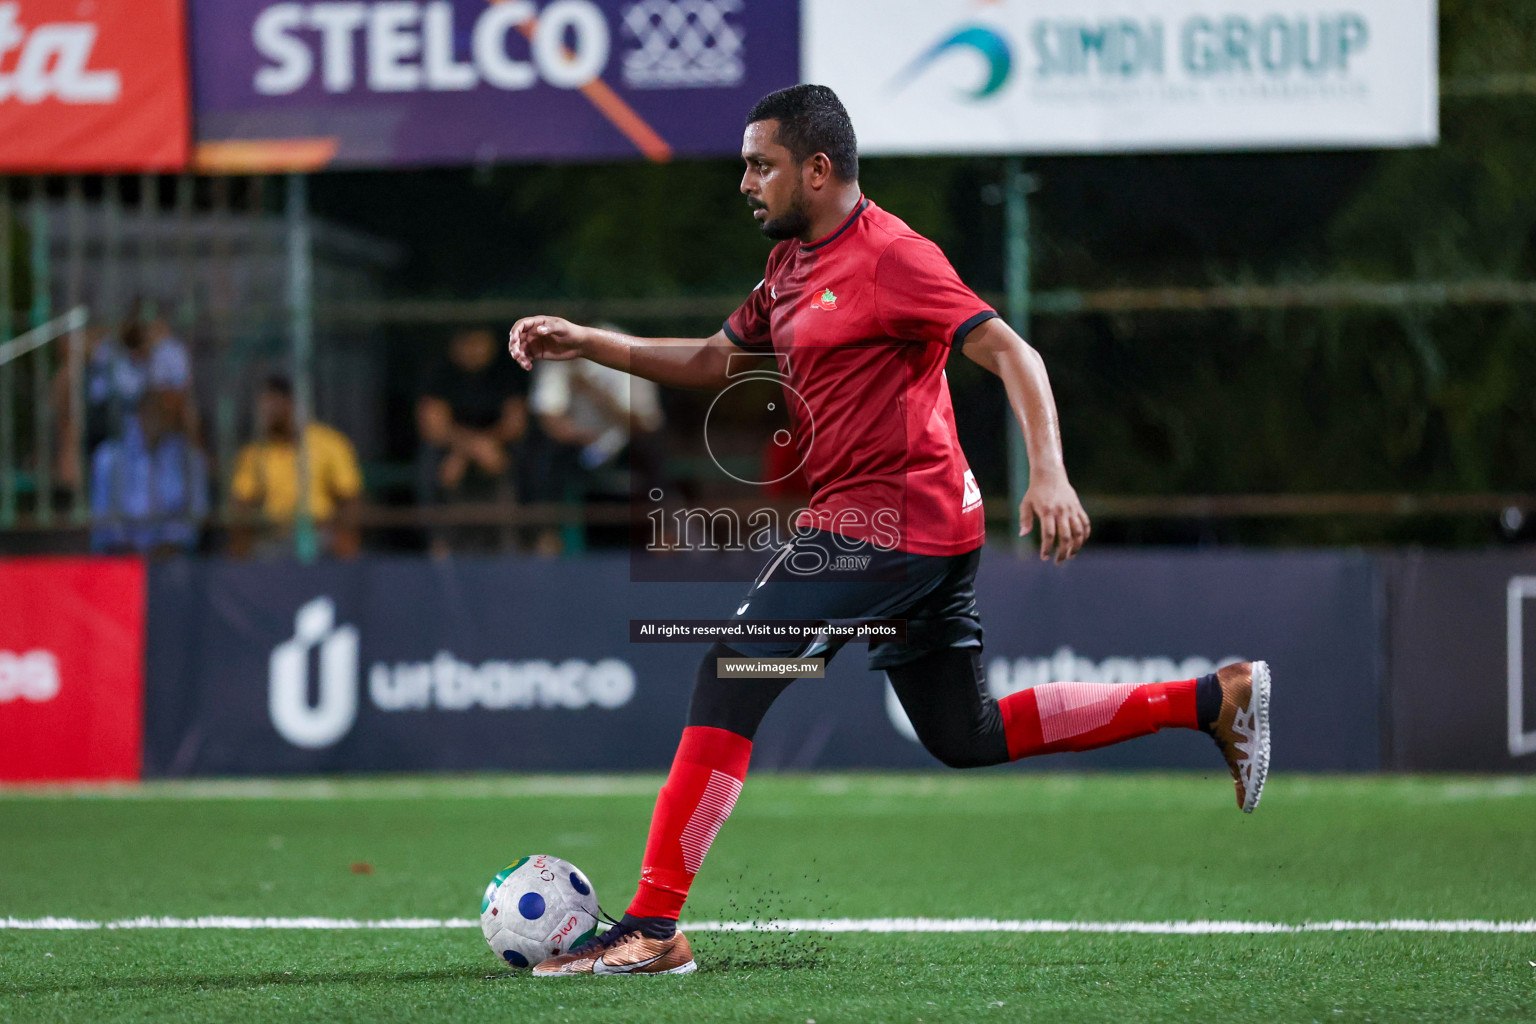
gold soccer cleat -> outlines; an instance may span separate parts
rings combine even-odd
[[[1220,712],[1208,730],[1218,745],[1233,777],[1238,805],[1243,812],[1251,813],[1258,805],[1269,768],[1271,748],[1269,718],[1271,683],[1269,666],[1263,661],[1232,664],[1220,669],[1216,673],[1222,696]]]
[[[617,927],[568,953],[551,958],[536,965],[532,973],[538,977],[570,976],[586,974],[605,975],[626,975],[687,974],[697,969],[689,942],[680,931],[667,939],[658,939],[645,936],[636,931],[621,932]]]

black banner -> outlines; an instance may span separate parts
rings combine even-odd
[[[977,581],[984,626],[989,687],[994,695],[1047,681],[1136,682],[1196,677],[1229,660],[1267,660],[1273,671],[1273,764],[1276,770],[1370,771],[1380,767],[1381,596],[1379,575],[1371,558],[1353,553],[1274,552],[1270,553],[1137,552],[1082,556],[1062,567],[990,552]],[[1046,759],[1036,767],[1211,767],[1212,741],[1194,731],[1172,730],[1129,743],[1080,754]]]
[[[1388,767],[1402,770],[1457,770],[1511,772],[1536,770],[1536,554],[1499,552],[1474,554],[1428,553],[1394,556],[1383,561],[1389,584]]]
[[[631,620],[721,619],[740,603],[744,584],[631,583],[626,557],[557,561],[509,558],[439,562],[384,558],[309,567],[192,561],[155,564],[150,575],[145,772],[156,775],[499,769],[550,771],[665,769],[673,752],[704,643],[631,643]],[[1275,766],[1281,770],[1370,770],[1379,766],[1379,576],[1367,557],[1341,554],[1092,554],[1060,568],[995,549],[986,553],[977,582],[986,646],[987,686],[997,695],[1046,681],[1142,682],[1200,675],[1227,658],[1268,659],[1275,672]],[[938,765],[918,744],[882,676],[867,670],[865,646],[851,643],[827,667],[825,678],[797,681],[774,706],[756,740],[753,763],[757,769],[928,768]],[[1022,768],[1195,767],[1224,772],[1207,736],[1171,730],[1114,748],[1021,762]]]

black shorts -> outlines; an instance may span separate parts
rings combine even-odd
[[[865,619],[905,619],[907,624],[905,641],[871,641],[868,660],[869,668],[880,670],[912,662],[936,650],[952,647],[981,649],[982,632],[973,584],[982,549],[952,556],[920,555],[886,549],[825,531],[808,531],[777,551],[732,616],[733,620],[799,619],[847,625]],[[730,649],[745,657],[832,657],[846,641],[818,638],[811,641],[758,641],[730,643]]]

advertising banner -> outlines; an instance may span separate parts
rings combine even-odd
[[[984,563],[977,582],[985,632],[988,686],[997,695],[1047,681],[1138,682],[1196,677],[1232,660],[1267,660],[1273,669],[1274,769],[1284,770],[1369,771],[1380,767],[1381,594],[1379,573],[1367,555],[1327,552],[1127,553],[1082,556],[1060,568],[1000,555]],[[1169,766],[1211,768],[1211,740],[1200,733],[1172,730],[1126,744],[1053,760],[1053,768]]]
[[[140,776],[142,732],[145,577],[143,563],[126,559],[25,559],[0,562],[0,781],[128,780]]]
[[[1480,554],[1422,553],[1389,557],[1383,561],[1389,579],[1389,767],[1400,770],[1536,771],[1536,554],[1484,553]]]
[[[625,590],[623,561],[456,560],[440,563],[404,558],[374,558],[357,562],[309,567],[192,561],[156,565],[151,573],[146,756],[148,773],[159,775],[328,772],[358,770],[510,769],[544,771],[653,768],[667,763],[680,730],[698,651],[690,646],[628,645],[628,621],[637,597]]]
[[[739,602],[747,585],[631,583],[625,557],[566,562],[524,559],[456,560],[383,559],[309,567],[189,561],[154,565],[150,582],[146,772],[157,775],[492,769],[545,771],[666,769],[680,732],[704,643],[631,642],[631,620],[725,618]],[[1379,766],[1379,617],[1378,576],[1367,558],[1329,554],[1088,556],[1060,569],[988,551],[978,581],[986,644],[987,687],[998,696],[1045,681],[1140,682],[1199,676],[1229,659],[1267,658],[1275,670],[1275,766],[1282,770],[1370,770]],[[865,646],[850,642],[819,678],[798,680],[775,704],[757,737],[752,762],[757,769],[932,768],[938,764],[919,744],[883,676],[867,670]],[[1020,762],[1024,768],[1191,767],[1226,775],[1208,736],[1171,730],[1114,748]]]
[[[190,144],[190,107],[183,0],[142,0],[100,3],[77,0],[11,0],[0,3],[0,171],[51,173],[181,169],[187,163]]]
[[[1275,147],[1393,147],[1432,144],[1438,137],[1436,0],[1303,0],[1282,4],[1264,0],[995,0],[804,0],[802,57],[806,79],[833,86],[848,107],[865,153],[1088,153],[1159,150],[1234,150]]]
[[[363,2],[275,2],[270,0],[192,0],[195,98],[200,164],[211,168],[287,164],[293,169],[475,163],[524,160],[666,159],[674,155],[737,154],[746,112],[763,93],[798,82],[799,14],[795,0],[374,0]]]

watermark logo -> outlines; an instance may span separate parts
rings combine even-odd
[[[773,561],[798,577],[898,572],[891,562],[882,562],[871,549],[894,550],[902,544],[906,495],[905,463],[895,451],[907,438],[906,407],[898,401],[885,401],[840,414],[858,418],[854,436],[894,438],[890,472],[865,479],[866,490],[851,500],[817,498],[811,476],[818,464],[838,457],[836,450],[819,451],[818,416],[808,393],[833,404],[847,399],[833,388],[792,375],[792,356],[780,353],[772,364],[744,352],[730,356],[725,385],[711,400],[702,422],[703,450],[719,476],[690,482],[688,496],[681,500],[664,487],[647,484],[631,494],[632,573],[645,580],[753,580],[758,564],[753,560],[680,556],[767,554],[794,542],[786,558]],[[810,301],[815,310],[836,310],[839,297],[831,288],[814,290]],[[811,315],[798,296],[792,301],[806,315]]]
[[[15,2],[0,3],[0,66],[4,66],[11,52],[19,52],[10,75],[0,74],[0,102],[13,98],[25,104],[34,104],[53,99],[72,104],[111,104],[117,102],[122,92],[121,76],[116,70],[91,70],[90,64],[98,33],[98,27],[90,22],[65,22],[40,24],[28,31],[19,21],[21,5]]]
[[[712,463],[728,478],[742,484],[760,486],[780,483],[801,470],[809,456],[815,439],[815,419],[809,401],[789,383],[789,359],[784,356],[771,368],[754,368],[728,373],[732,380],[711,402],[704,421],[704,443]],[[728,448],[720,444],[721,436],[729,433],[729,427],[722,427],[722,422],[754,416],[769,428],[771,444],[777,448],[795,452],[799,457],[786,468],[772,475],[747,470],[735,463],[729,469],[724,455]]]
[[[61,680],[57,658],[50,650],[35,649],[22,653],[0,650],[0,704],[18,700],[40,703],[52,700],[61,690]]]

